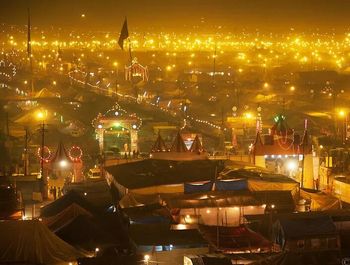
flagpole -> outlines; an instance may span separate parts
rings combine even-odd
[[[31,23],[30,8],[28,8],[27,11],[28,20],[27,29],[27,55],[29,59],[30,65],[31,84],[31,90],[32,94],[34,93],[34,89],[33,74],[33,64],[32,55],[31,38]]]

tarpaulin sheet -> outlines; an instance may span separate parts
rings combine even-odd
[[[165,185],[153,186],[144,188],[132,189],[128,190],[131,191],[132,193],[141,194],[146,194],[144,195],[151,194],[156,194],[175,193],[184,193],[184,184],[175,184],[171,185]]]
[[[209,181],[211,182],[199,183],[185,183],[184,186],[184,193],[187,194],[202,192],[206,192],[211,191],[213,186],[213,182]]]
[[[297,189],[299,184],[296,182],[273,182],[260,180],[252,179],[248,179],[248,186],[249,190],[254,191],[262,191],[273,190],[280,191],[282,190],[287,191],[287,190],[292,192],[293,194]]]
[[[237,180],[217,180],[215,183],[215,190],[220,191],[232,191],[243,190],[247,190],[248,188],[248,184],[246,179],[239,179]]]

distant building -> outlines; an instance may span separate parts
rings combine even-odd
[[[256,135],[256,139],[251,148],[252,159],[255,165],[265,168],[267,168],[279,174],[284,174],[294,178],[300,182],[302,187],[309,188],[314,188],[314,158],[312,154],[312,147],[308,140],[307,127],[304,131],[303,136],[296,134],[295,131],[288,127],[285,120],[285,116],[281,115],[275,116],[275,123],[271,129],[269,134],[263,135],[258,131]]]

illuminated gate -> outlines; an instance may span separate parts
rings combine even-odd
[[[118,115],[114,117],[107,117],[101,116],[97,118],[95,124],[96,137],[99,142],[100,155],[101,154],[107,151],[112,151],[115,153],[122,153],[129,152],[138,151],[138,139],[139,119],[136,117],[125,116],[125,117]]]

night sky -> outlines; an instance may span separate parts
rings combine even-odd
[[[183,25],[191,26],[196,24],[205,27],[221,26],[230,30],[245,28],[251,28],[285,30],[293,27],[301,30],[314,28],[329,29],[335,28],[340,31],[345,31],[350,24],[350,1],[345,0],[242,0],[123,0],[13,0],[0,0],[0,22],[15,24],[24,24],[26,20],[26,7],[31,6],[33,24],[39,26],[58,26],[76,28],[86,27],[94,29],[107,30],[119,29],[124,16],[128,17],[130,26],[142,29],[152,28],[163,29],[168,28],[180,30],[185,29]],[[87,14],[84,22],[80,17],[81,13]]]

